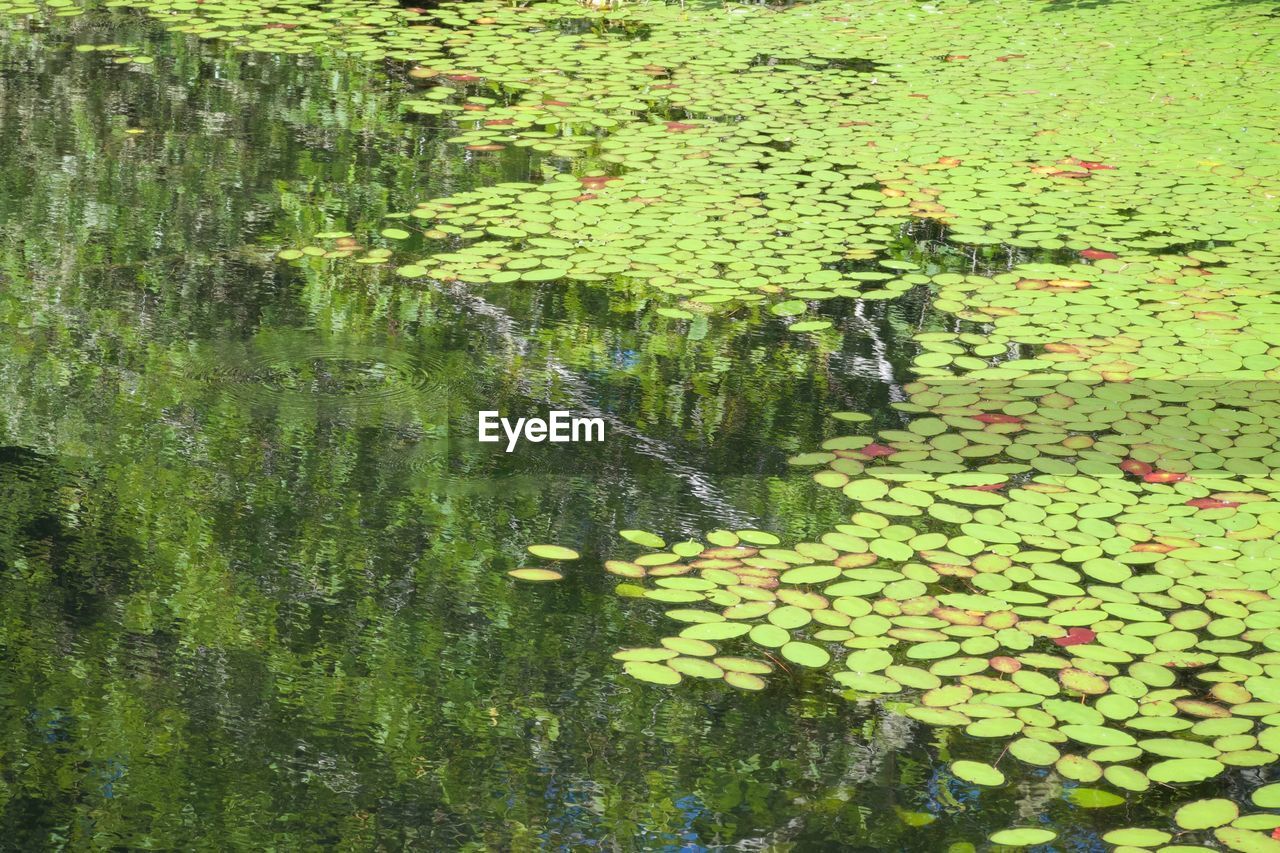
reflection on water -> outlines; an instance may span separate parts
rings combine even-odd
[[[846,509],[784,459],[842,431],[825,413],[856,408],[891,425],[903,366],[914,352],[904,334],[936,322],[921,291],[890,302],[832,305],[833,332],[801,336],[759,316],[669,321],[613,286],[413,287],[374,267],[327,273],[288,269],[271,260],[272,248],[322,224],[362,232],[424,192],[536,176],[537,159],[470,160],[425,125],[392,121],[395,84],[378,71],[336,60],[244,55],[155,32],[133,19],[96,12],[47,33],[18,28],[0,37],[0,430],[0,826],[14,848],[259,848],[682,848],[838,843],[846,849],[935,849],[1006,824],[1010,809],[1028,817],[1067,808],[1046,786],[983,795],[1008,800],[974,816],[975,790],[941,786],[932,768],[945,759],[947,737],[826,692],[800,676],[757,697],[710,684],[670,694],[626,680],[606,653],[637,638],[636,620],[658,617],[625,606],[600,568],[622,526],[691,534],[724,524],[757,524],[794,536],[828,528]],[[606,445],[526,445],[511,455],[474,440],[478,408],[524,417],[554,407],[608,419]],[[585,552],[561,584],[531,587],[507,578],[530,542],[565,542]],[[108,40],[145,47],[154,65],[122,67],[72,44]]]

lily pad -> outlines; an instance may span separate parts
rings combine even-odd
[[[580,555],[575,551],[566,547],[554,545],[540,544],[528,546],[527,551],[534,556],[544,559],[559,561],[567,561],[579,559]]]
[[[992,834],[988,839],[994,844],[1009,847],[1022,847],[1045,844],[1057,837],[1057,833],[1051,830],[1040,828],[1027,827],[1002,830]]]
[[[960,760],[952,763],[950,769],[956,777],[975,784],[985,786],[998,786],[1004,784],[1005,780],[1004,774],[993,766],[974,761]]]
[[[1174,813],[1175,823],[1184,830],[1202,830],[1229,824],[1239,816],[1239,808],[1230,800],[1221,798],[1194,801],[1181,806]]]
[[[554,570],[542,568],[520,568],[506,572],[510,576],[520,580],[540,582],[563,580],[563,574]]]
[[[667,547],[665,540],[655,534],[646,531],[638,530],[623,530],[618,534],[629,541],[647,548],[659,549]]]
[[[628,661],[623,664],[624,671],[633,678],[650,683],[664,685],[674,685],[680,683],[682,677],[680,673],[661,663],[652,663],[640,661]]]
[[[1225,766],[1217,760],[1201,758],[1188,758],[1186,759],[1174,759],[1156,763],[1147,770],[1146,775],[1153,781],[1163,784],[1200,782],[1217,776],[1225,770]]]

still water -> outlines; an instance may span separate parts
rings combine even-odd
[[[358,233],[421,198],[504,180],[536,180],[537,155],[472,156],[428,123],[395,117],[404,69],[331,59],[259,56],[162,33],[135,16],[96,11],[65,25],[18,24],[0,33],[0,826],[5,849],[762,849],[939,850],[1021,821],[1054,821],[1064,850],[1098,847],[1090,816],[1060,784],[1030,782],[982,795],[937,772],[948,762],[948,735],[840,696],[830,681],[797,674],[754,696],[715,682],[670,692],[627,679],[609,653],[660,636],[660,614],[614,595],[616,579],[601,571],[622,527],[693,536],[718,526],[757,526],[796,538],[832,527],[849,509],[785,462],[842,430],[826,414],[857,409],[892,427],[915,331],[940,326],[923,293],[829,308],[839,345],[787,335],[779,320],[729,315],[678,325],[653,314],[641,295],[608,284],[485,286],[403,284],[380,268],[297,269],[274,261],[274,251],[317,227],[316,210]],[[477,410],[536,416],[553,407],[607,421],[605,444],[523,445],[513,455],[475,440]],[[559,585],[517,585],[505,574],[536,541],[570,544],[585,554]],[[156,58],[144,67],[73,49],[87,40],[125,44]],[[894,251],[920,257],[907,236]]]

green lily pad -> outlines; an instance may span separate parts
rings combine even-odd
[[[787,300],[773,305],[770,309],[770,313],[779,316],[785,317],[798,315],[804,313],[807,309],[807,304],[799,300]]]
[[[795,333],[801,333],[821,331],[832,328],[833,324],[829,321],[819,320],[811,320],[793,323],[788,327],[788,331]]]
[[[829,653],[820,646],[811,643],[796,641],[791,641],[781,646],[780,653],[788,660],[794,663],[815,668],[824,666],[830,662],[831,657]]]
[[[752,659],[735,657],[717,657],[712,661],[727,671],[741,672],[749,674],[764,675],[773,671],[772,665],[765,662]]]
[[[1253,803],[1262,808],[1280,808],[1280,783],[1273,783],[1264,786],[1253,791],[1250,796]]]
[[[1009,746],[1009,752],[1016,758],[1029,764],[1041,766],[1049,766],[1055,763],[1060,757],[1060,751],[1050,743],[1023,737],[1013,741]]]
[[[950,767],[951,771],[956,777],[974,784],[985,786],[998,786],[1004,784],[1005,780],[1004,774],[993,766],[974,761],[960,760],[952,763]]]
[[[655,534],[646,531],[636,530],[622,530],[618,534],[628,541],[649,548],[658,549],[665,548],[666,544],[665,540]]]
[[[708,641],[719,641],[734,638],[749,632],[751,626],[738,622],[707,622],[709,623],[696,624],[682,630],[680,635],[683,637]]]
[[[1230,849],[1242,853],[1280,853],[1280,842],[1267,835],[1261,833],[1234,827],[1222,827],[1214,830],[1214,834],[1218,841]]]
[[[1124,804],[1127,800],[1109,791],[1093,788],[1075,787],[1066,792],[1066,796],[1073,803],[1082,808],[1108,808]]]
[[[988,839],[994,844],[1010,847],[1024,847],[1048,843],[1057,837],[1057,832],[1041,828],[1012,828],[993,833]]]
[[[664,685],[674,685],[680,683],[682,677],[680,673],[663,664],[640,661],[628,661],[623,664],[624,671],[633,678],[650,683]]]
[[[701,658],[687,657],[677,657],[666,661],[664,665],[678,673],[694,677],[709,679],[720,679],[726,674],[724,670],[710,661]]]
[[[766,686],[766,682],[758,675],[739,671],[725,671],[723,678],[726,683],[736,688],[744,690],[755,691],[763,690]]]
[[[1107,782],[1121,789],[1137,792],[1145,791],[1150,788],[1151,781],[1148,775],[1137,769],[1123,765],[1113,765],[1104,768],[1103,775]]]
[[[1148,768],[1146,775],[1153,781],[1163,784],[1200,782],[1217,776],[1225,770],[1225,766],[1217,760],[1201,758],[1188,758],[1163,761],[1155,764]]]
[[[1103,840],[1110,844],[1121,846],[1140,847],[1148,848],[1163,845],[1173,838],[1171,834],[1157,829],[1141,828],[1127,828],[1110,831],[1102,836]]]
[[[562,546],[541,544],[527,546],[528,552],[534,556],[544,559],[559,561],[567,561],[579,559],[580,555],[576,551]]]
[[[1222,798],[1195,801],[1181,806],[1174,812],[1174,821],[1181,829],[1190,831],[1207,829],[1229,824],[1239,816],[1239,808],[1230,800]]]
[[[550,569],[538,568],[520,568],[506,572],[510,576],[520,580],[542,582],[551,581],[555,581],[563,579],[563,575],[559,572]]]

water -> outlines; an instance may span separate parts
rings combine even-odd
[[[259,56],[162,33],[134,16],[96,11],[66,25],[15,24],[0,42],[0,629],[0,845],[12,849],[767,849],[934,850],[1008,826],[1012,816],[1064,826],[1063,849],[1095,849],[1091,818],[1059,784],[1034,780],[982,795],[942,780],[950,738],[869,703],[848,703],[827,678],[794,674],[757,696],[706,683],[659,691],[625,678],[610,652],[661,636],[660,613],[614,595],[615,579],[600,570],[627,526],[693,535],[727,523],[802,537],[838,524],[849,508],[784,460],[844,431],[826,412],[857,409],[892,427],[915,331],[939,326],[924,293],[827,309],[843,337],[789,337],[777,319],[728,315],[683,327],[654,316],[639,294],[601,285],[406,285],[381,270],[346,265],[320,275],[274,262],[273,249],[316,227],[314,209],[359,231],[420,198],[503,180],[537,179],[537,155],[472,159],[428,123],[395,118],[403,70],[332,59]],[[475,441],[475,413],[484,407],[523,417],[558,407],[607,418],[605,445],[525,446],[513,455]],[[516,585],[506,575],[533,541],[571,544],[585,553],[560,585]],[[126,68],[72,47],[87,40],[140,46],[156,63]]]
[[[786,476],[785,454],[823,437],[822,409],[880,405],[890,392],[879,372],[847,370],[873,352],[822,353],[767,327],[712,321],[695,340],[625,314],[630,296],[594,287],[475,291],[392,288],[381,273],[301,279],[253,248],[296,230],[300,198],[351,221],[374,220],[430,187],[454,188],[499,177],[469,168],[426,127],[380,119],[391,82],[378,72],[319,60],[228,55],[221,47],[176,40],[125,17],[93,13],[68,32],[8,31],[3,40],[3,323],[0,327],[3,636],[4,836],[14,848],[261,845],[269,837],[283,849],[383,847],[696,845],[807,831],[809,805],[878,778],[881,784],[841,805],[841,822],[860,819],[855,799],[884,804],[906,734],[872,744],[848,734],[862,718],[841,699],[787,691],[747,700],[724,687],[671,696],[628,684],[608,655],[648,617],[614,596],[599,563],[619,526],[675,525],[690,533],[725,522],[776,520],[782,507],[841,509],[800,478]],[[531,447],[509,456],[474,441],[475,411],[491,406],[524,415],[559,406],[607,415],[610,437],[604,446]],[[531,589],[505,577],[529,541],[571,541],[589,552],[561,586]],[[71,48],[87,31],[156,55],[153,67],[127,70]],[[907,305],[867,311],[864,322],[883,338],[889,375],[910,353],[892,335],[913,320]],[[725,371],[726,359],[752,361],[750,373]]]

